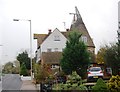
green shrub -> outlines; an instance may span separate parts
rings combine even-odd
[[[81,84],[82,85],[76,86],[75,90],[83,90],[84,91],[89,89],[85,86]]]
[[[105,82],[104,83],[103,79],[99,78],[97,81],[96,85],[92,87],[92,92],[107,92],[107,86]]]
[[[120,76],[118,75],[114,76],[112,76],[108,82],[107,85],[108,85],[108,89],[112,92],[120,92]]]
[[[27,69],[24,63],[23,62],[20,68],[20,75],[27,76],[28,75],[27,70]]]
[[[82,80],[80,76],[75,72],[71,72],[73,73],[70,75],[68,75],[68,78],[66,82],[68,84],[72,84],[70,85],[74,84],[77,84],[79,86],[81,83],[82,85]]]
[[[82,80],[80,76],[75,72],[73,72],[71,73],[73,74],[68,76],[68,80],[67,80],[66,84],[61,83],[53,85],[53,90],[88,90],[86,86],[82,85]]]

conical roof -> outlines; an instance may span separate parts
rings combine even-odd
[[[85,25],[79,12],[76,6],[75,8],[75,12],[72,23],[70,29],[70,31],[74,31],[75,30],[80,32],[81,33],[83,34],[81,35],[87,37],[87,44],[85,44],[89,47],[94,47],[95,49],[95,46],[91,38]]]

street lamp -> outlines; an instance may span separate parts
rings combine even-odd
[[[32,72],[32,35],[31,24],[31,20],[19,19],[13,19],[13,21],[29,21],[30,25],[30,56],[31,68],[31,81],[33,79]]]
[[[0,61],[0,80],[2,84],[2,76],[3,75],[2,70],[2,63]],[[0,46],[4,46],[2,45],[0,44]],[[1,88],[2,88],[2,86],[1,84]],[[3,89],[0,90],[1,91]]]

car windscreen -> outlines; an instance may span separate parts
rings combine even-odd
[[[88,70],[92,72],[95,71],[100,71],[102,69],[100,68],[91,68]]]

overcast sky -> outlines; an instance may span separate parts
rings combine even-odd
[[[118,19],[118,1],[120,0],[0,0],[0,45],[4,45],[0,47],[0,51],[1,57],[0,55],[0,60],[2,64],[6,62],[15,60],[16,56],[21,52],[25,50],[29,51],[30,45],[30,36],[29,38],[30,26],[29,21],[13,21],[13,19],[30,19],[32,22],[32,33],[40,33],[40,34],[44,33],[48,33],[48,29],[52,29],[53,31],[56,27],[57,28],[61,31],[65,31],[64,28],[64,21],[66,24],[66,28],[69,28],[71,24],[73,17],[72,15],[69,15],[69,13],[74,13],[75,11],[75,7],[76,5],[78,9],[87,28],[90,35],[93,39],[94,43],[96,47],[96,53],[102,45],[114,42],[117,40]],[[36,40],[33,40],[33,56],[36,49],[37,43],[36,45]]]

